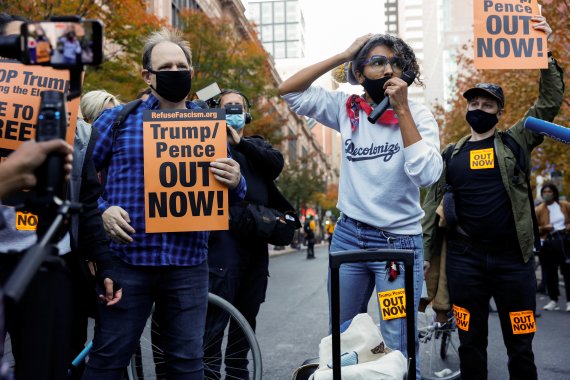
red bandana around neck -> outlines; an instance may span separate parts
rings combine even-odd
[[[351,128],[352,132],[356,131],[360,123],[359,116],[361,108],[368,116],[372,111],[372,107],[367,103],[365,99],[360,96],[356,95],[352,95],[347,98],[346,107],[347,111],[351,124]],[[377,121],[377,124],[393,125],[397,125],[399,122],[394,111],[391,109],[387,109],[383,114]]]

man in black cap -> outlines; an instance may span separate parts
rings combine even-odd
[[[463,93],[467,101],[466,119],[471,128],[471,133],[443,150],[444,169],[439,182],[431,186],[424,201],[425,216],[423,222],[425,265],[427,273],[431,257],[441,254],[442,239],[447,239],[446,268],[449,297],[455,313],[460,339],[459,353],[462,379],[487,379],[487,346],[489,301],[492,296],[496,302],[505,344],[509,358],[508,367],[511,379],[537,379],[537,373],[532,350],[532,342],[536,325],[533,317],[536,304],[536,288],[533,253],[533,205],[529,196],[528,168],[531,151],[543,141],[543,137],[523,127],[524,118],[502,133],[496,126],[504,112],[505,99],[501,87],[495,84],[481,83]],[[562,72],[549,51],[548,68],[541,70],[539,98],[525,114],[551,122],[557,114],[562,103],[564,87]],[[552,31],[543,17],[535,15],[533,27],[550,35]],[[446,227],[444,235],[438,227],[443,224],[435,212],[442,200]]]

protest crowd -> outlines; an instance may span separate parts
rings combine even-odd
[[[502,131],[497,126],[509,106],[500,83],[478,83],[464,90],[465,122],[470,134],[441,148],[439,126],[429,108],[408,98],[409,84],[424,85],[419,62],[409,43],[389,34],[365,34],[335,55],[305,67],[281,83],[277,91],[293,112],[340,132],[343,146],[338,204],[341,216],[318,228],[313,217],[303,218],[275,183],[287,164],[282,152],[262,136],[248,134],[248,127],[255,115],[248,91],[226,88],[208,100],[193,98],[193,49],[178,31],[164,28],[147,36],[140,57],[141,91],[137,99],[122,99],[100,88],[68,102],[72,137],[36,142],[27,126],[30,95],[20,94],[12,105],[0,100],[0,130],[2,161],[0,165],[0,284],[4,287],[28,253],[48,231],[53,206],[27,209],[26,191],[43,182],[39,169],[48,156],[59,155],[66,188],[64,199],[82,205],[67,221],[19,301],[6,298],[0,316],[0,340],[9,333],[17,380],[68,379],[70,364],[87,342],[89,317],[95,321],[88,361],[72,376],[87,380],[124,379],[149,317],[159,333],[151,338],[162,354],[160,365],[166,379],[219,379],[221,359],[205,365],[206,357],[227,357],[249,350],[241,330],[229,336],[227,345],[203,346],[204,340],[220,340],[230,320],[221,310],[207,306],[209,294],[221,296],[235,307],[254,331],[269,281],[269,246],[290,245],[294,233],[304,235],[308,259],[315,259],[316,228],[325,231],[330,252],[370,249],[410,250],[413,254],[414,319],[431,304],[437,323],[446,324],[453,315],[458,327],[461,379],[487,379],[489,301],[495,300],[512,379],[538,379],[532,344],[536,328],[518,333],[512,316],[533,322],[540,314],[536,304],[536,256],[539,251],[549,301],[544,312],[562,309],[570,312],[570,299],[560,302],[559,270],[570,298],[570,207],[554,184],[545,182],[539,191],[543,202],[534,205],[529,169],[531,153],[546,139],[523,125],[527,116],[552,123],[564,99],[563,71],[549,49],[546,66],[537,71],[538,97],[516,123]],[[404,267],[396,261],[351,263],[340,266],[340,321],[351,321],[366,312],[371,295],[404,289]],[[379,329],[386,346],[409,358],[406,333],[415,335],[415,378],[421,379],[418,330],[406,332],[405,317],[382,320]],[[361,86],[361,96],[324,89],[313,82],[332,70],[335,81]],[[74,65],[83,53],[74,33],[69,32],[58,42],[64,61]],[[26,18],[1,13],[0,36],[18,35]],[[249,378],[247,358],[226,365],[225,379]],[[529,25],[548,41],[553,33],[545,17],[532,15]],[[36,67],[6,60],[0,66],[20,76]],[[22,117],[9,118],[10,109],[22,109]],[[8,378],[5,366],[1,366],[0,379]],[[374,116],[383,104],[390,108]],[[380,300],[377,311],[386,315]]]

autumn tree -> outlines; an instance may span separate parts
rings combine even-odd
[[[499,84],[503,88],[505,97],[505,114],[501,117],[499,128],[503,130],[511,126],[524,115],[526,111],[537,100],[538,92],[539,70],[475,70],[474,65],[471,44],[465,45],[458,54],[457,65],[457,72],[454,79],[454,96],[444,107],[436,106],[434,111],[441,127],[440,132],[442,147],[470,133],[468,125],[465,119],[466,107],[466,102],[462,95],[465,90],[480,82],[487,82]],[[561,65],[570,62],[570,43],[569,24],[567,15],[570,10],[570,0],[542,0],[542,12],[554,32],[553,41],[548,44],[554,56]],[[532,157],[532,168],[534,174],[544,174],[556,168],[570,174],[570,150],[568,145],[546,138],[544,143],[534,150]],[[566,96],[560,111],[554,122],[570,128],[570,101]],[[570,193],[570,176],[566,175],[564,188],[566,193]],[[565,75],[566,88],[570,85],[569,76]]]
[[[325,190],[325,182],[322,177],[317,173],[315,169],[309,166],[310,161],[309,155],[294,162],[289,163],[278,178],[277,185],[283,194],[293,205],[298,211],[302,208],[306,208],[309,206],[315,206],[320,193]]]
[[[245,94],[254,106],[251,112],[254,116],[252,124],[245,129],[245,135],[259,134],[274,144],[278,144],[283,138],[281,131],[284,121],[274,107],[275,103],[282,101],[276,97],[276,82],[272,77],[268,54],[264,49],[259,39],[245,39],[237,34],[232,20],[225,18],[208,18],[202,12],[195,10],[189,10],[183,13],[181,29],[192,47],[194,72],[192,88],[196,91],[216,82],[222,89],[229,88],[237,90]],[[273,98],[271,102],[267,102],[267,98]]]

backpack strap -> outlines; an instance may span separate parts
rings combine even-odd
[[[142,103],[142,99],[136,99],[126,104],[120,111],[115,119],[113,123],[112,132],[113,132],[112,147],[114,146],[120,128],[123,123],[130,113],[131,113]]]
[[[508,133],[501,133],[500,136],[504,144],[512,151],[515,156],[516,160],[515,172],[512,180],[516,180],[520,172],[524,173],[527,186],[527,190],[531,212],[531,216],[533,225],[534,243],[535,252],[539,252],[541,248],[540,237],[537,218],[535,211],[535,207],[532,193],[532,189],[530,181],[530,173],[526,159],[524,155],[524,151],[514,138]]]
[[[124,106],[119,112],[113,123],[112,128],[112,140],[110,150],[111,154],[109,154],[107,159],[105,160],[101,169],[100,182],[101,180],[102,188],[104,189],[106,185],[107,175],[108,169],[110,165],[113,149],[120,129],[127,117],[142,103],[142,99],[136,99],[124,105]]]

